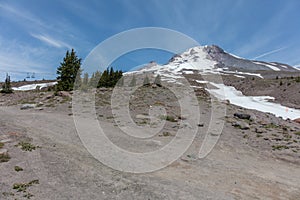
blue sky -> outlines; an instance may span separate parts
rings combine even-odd
[[[179,31],[195,39],[202,45],[216,44],[229,52],[245,58],[281,62],[300,67],[300,1],[296,0],[109,0],[73,1],[43,0],[0,0],[0,78],[3,79],[5,72],[9,72],[13,80],[26,78],[27,72],[35,72],[37,78],[55,78],[56,69],[64,56],[67,49],[74,48],[80,57],[84,59],[93,48],[107,38],[125,30],[141,27],[162,27]],[[171,56],[166,52],[151,51],[147,53],[130,53],[121,63],[122,57],[117,63],[122,65],[122,69],[131,68],[155,59],[160,63],[165,63]]]

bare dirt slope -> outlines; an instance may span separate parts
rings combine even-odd
[[[0,163],[0,199],[25,199],[29,197],[33,199],[183,199],[300,199],[300,176],[298,140],[300,139],[296,134],[300,127],[294,123],[281,120],[276,122],[275,126],[268,126],[274,118],[255,111],[251,111],[228,105],[228,111],[221,137],[213,151],[204,159],[196,159],[198,151],[209,122],[210,111],[208,102],[201,101],[202,124],[194,143],[185,155],[171,165],[159,171],[139,175],[119,172],[105,166],[91,156],[82,144],[76,132],[73,117],[69,115],[70,110],[66,109],[20,110],[18,106],[0,107],[0,132],[1,140],[5,139],[3,148],[7,149],[11,159],[7,162]],[[116,127],[107,110],[107,102],[101,102],[97,107],[98,117],[102,119],[102,125],[111,130],[111,134],[121,134],[120,130]],[[234,122],[242,120],[234,118],[233,115],[236,111],[256,114],[257,122],[249,123],[249,129],[244,130],[231,126]],[[278,142],[287,142],[282,132],[284,126],[288,126],[289,141],[293,144],[279,144],[288,148],[281,149],[271,148]],[[38,147],[34,150],[26,151],[16,146],[20,141],[26,141]],[[173,138],[173,126],[169,126],[168,133],[152,140]],[[19,187],[13,188],[15,183],[28,183],[18,192]],[[127,147],[126,140],[116,138],[116,142]],[[143,110],[136,106],[134,116]],[[23,171],[16,172],[15,166],[23,167]],[[254,131],[258,128],[262,129],[259,134]],[[160,143],[151,143],[155,146]],[[263,123],[260,119],[265,119]],[[270,140],[265,140],[266,136]]]

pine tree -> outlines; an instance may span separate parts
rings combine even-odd
[[[89,77],[88,73],[84,73],[84,75],[83,79],[82,84],[87,86],[89,82]]]
[[[129,83],[129,87],[135,87],[136,85],[136,79],[134,75],[133,74],[131,82]]]
[[[81,90],[84,91],[88,91],[89,85],[89,78],[88,73],[84,73],[84,75],[81,86],[80,87]]]
[[[117,83],[118,81],[123,75],[122,71],[113,71],[115,70],[111,67],[110,69],[108,68],[105,70],[103,72],[100,79],[97,87],[114,87]]]
[[[147,75],[146,75],[143,82],[143,86],[149,86],[150,85],[150,81]]]
[[[161,80],[161,76],[158,74],[155,79],[154,81],[154,85],[155,83],[158,87],[162,87]]]
[[[101,75],[100,71],[97,70],[97,71],[93,73],[89,82],[89,86],[94,88],[97,87],[99,81],[101,77]]]
[[[124,77],[122,77],[118,80],[117,85],[119,87],[123,87],[124,85]]]
[[[58,91],[62,90],[69,91],[79,88],[81,84],[81,71],[82,73],[81,66],[81,58],[78,58],[73,48],[71,52],[67,51],[62,63],[60,65],[57,69],[58,79],[57,89]]]
[[[4,84],[3,83],[1,93],[6,93],[6,94],[14,92],[13,91],[11,87],[10,75],[9,77],[7,73],[6,75],[6,78]]]

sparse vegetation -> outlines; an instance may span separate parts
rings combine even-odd
[[[300,136],[300,130],[299,132],[295,132],[294,134],[298,136]]]
[[[31,186],[35,184],[39,184],[39,180],[33,180],[27,183],[14,183],[13,185],[13,189],[17,191],[18,192],[23,192],[25,193],[27,189]]]
[[[3,148],[4,144],[5,143],[0,142],[0,149]]]
[[[6,197],[13,196],[14,196],[14,193],[10,192],[2,192],[2,195]]]
[[[172,122],[177,122],[177,119],[176,121],[175,117],[168,115],[164,116],[161,116],[161,119],[164,120]]]
[[[283,82],[281,80],[279,84],[281,87],[283,84]]]
[[[262,126],[265,128],[278,128],[279,126],[275,124],[271,123],[266,125]]]
[[[163,132],[162,136],[163,135],[165,137],[172,135],[168,132]]]
[[[273,145],[272,148],[274,150],[278,150],[289,149],[289,147],[284,145]]]
[[[4,162],[8,162],[10,159],[10,158],[9,154],[5,153],[4,154],[0,154],[0,163]]]
[[[30,151],[30,152],[36,149],[37,148],[41,148],[38,146],[36,146],[28,142],[20,142],[16,145],[20,147],[22,147],[20,148],[24,151]]]
[[[19,166],[16,166],[14,167],[15,171],[20,172],[18,171],[23,171],[23,168]]]

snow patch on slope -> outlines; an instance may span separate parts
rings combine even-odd
[[[38,88],[39,87],[41,89],[47,87],[53,86],[57,84],[57,82],[51,82],[47,83],[33,84],[24,85],[19,87],[12,87],[13,90],[18,91],[25,91],[34,90]]]
[[[223,84],[209,83],[211,84],[217,88],[218,89],[207,89],[208,92],[217,98],[221,100],[229,100],[231,104],[232,104],[243,107],[248,109],[252,109],[257,110],[262,112],[271,113],[278,117],[282,117],[284,119],[294,119],[299,118],[300,114],[300,110],[295,109],[286,107],[276,103],[270,102],[267,100],[274,100],[274,98],[269,96],[244,96],[241,91],[236,90],[235,88],[231,86],[227,86]]]
[[[270,68],[271,69],[275,71],[281,71],[279,68],[273,65],[264,63],[262,62],[257,61],[253,61],[253,63],[261,65],[263,65]]]

